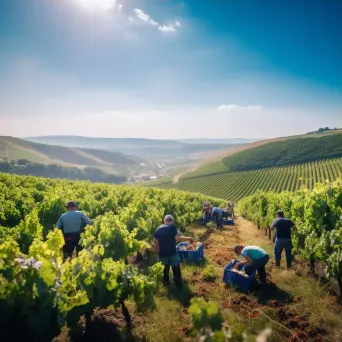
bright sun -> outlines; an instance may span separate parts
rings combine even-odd
[[[78,3],[87,8],[90,10],[108,10],[114,8],[116,1],[117,0],[76,0]]]

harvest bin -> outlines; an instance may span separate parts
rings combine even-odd
[[[234,220],[232,219],[227,219],[223,221],[224,225],[234,225]]]
[[[234,225],[234,220],[232,219],[224,219],[223,222],[224,225]],[[210,217],[209,222],[213,222],[216,223],[216,219],[215,218],[211,218]]]
[[[185,260],[189,260],[194,261],[203,259],[203,254],[204,256],[203,249],[203,245],[201,242],[197,250],[179,250],[181,246],[186,246],[190,243],[186,242],[180,242],[176,247],[176,249],[181,260],[181,261]]]
[[[229,263],[228,263],[224,269],[224,271],[223,282],[230,285],[234,285],[240,290],[244,292],[247,292],[252,284],[255,278],[255,271],[247,278],[231,270],[239,261],[237,260],[234,260]]]

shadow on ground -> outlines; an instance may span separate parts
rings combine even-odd
[[[178,301],[182,306],[187,307],[190,305],[190,300],[193,296],[192,290],[191,290],[187,281],[183,281],[183,288],[184,289],[180,290],[173,284],[171,284],[167,290],[167,295],[169,299]]]
[[[254,286],[251,293],[252,296],[257,298],[259,304],[266,304],[270,301],[273,300],[277,301],[281,303],[291,303],[293,300],[293,296],[288,292],[279,288],[275,283],[269,282],[269,283],[262,285],[259,284]]]

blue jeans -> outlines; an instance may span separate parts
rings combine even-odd
[[[269,260],[269,256],[267,255],[264,256],[255,260],[253,260],[252,264],[249,264],[244,266],[244,270],[246,274],[252,274],[255,269],[258,272],[261,283],[266,281],[266,273],[265,266]]]
[[[165,266],[166,265],[171,265],[172,267],[176,267],[180,265],[180,259],[177,253],[176,255],[169,257],[159,257],[159,261]]]
[[[223,228],[223,219],[222,214],[214,213],[213,216],[215,219],[216,224],[218,228]]]
[[[288,267],[291,267],[292,257],[292,243],[291,239],[279,238],[275,238],[274,253],[276,262],[276,266],[280,266],[282,252],[285,248],[285,252],[287,264]]]
[[[169,275],[170,267],[172,267],[174,281],[177,287],[177,288],[181,289],[183,284],[182,282],[182,278],[180,264],[180,259],[178,255],[178,254],[168,257],[159,257],[160,262],[164,265],[163,280],[163,281],[165,285],[169,285],[170,279],[169,280]]]
[[[205,226],[209,221],[210,219],[210,213],[208,212],[204,212],[203,214],[202,221]]]

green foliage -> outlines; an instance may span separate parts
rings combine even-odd
[[[245,331],[223,326],[223,316],[216,302],[209,301],[207,302],[202,298],[193,298],[188,311],[191,317],[191,332],[197,341],[206,342],[246,342],[252,340],[252,336],[248,336]],[[266,342],[271,333],[271,329],[267,329],[257,336],[256,340],[262,342]]]
[[[8,330],[9,325],[21,327],[22,332],[27,333],[27,339],[40,338],[44,340],[48,338],[52,339],[54,331],[58,328],[58,292],[60,284],[61,270],[61,248],[63,244],[63,239],[59,231],[50,232],[45,242],[41,241],[39,237],[34,239],[27,256],[20,252],[18,243],[13,240],[8,239],[0,245],[0,309],[1,317],[6,319],[1,321],[1,328],[2,332],[6,337],[10,334]]]
[[[197,333],[204,329],[208,328],[214,331],[222,330],[223,316],[216,302],[207,302],[202,298],[191,298],[191,304],[188,310],[191,317],[191,324],[193,332]]]
[[[116,308],[121,307],[127,320],[129,320],[129,313],[124,305],[126,300],[134,301],[138,310],[150,309],[154,307],[154,297],[163,272],[163,266],[158,263],[147,269],[140,269],[126,263],[127,257],[147,249],[156,229],[162,222],[164,215],[172,213],[178,226],[185,226],[201,218],[201,204],[207,197],[173,190],[166,191],[154,188],[110,185],[16,176],[0,173],[0,192],[1,223],[7,225],[0,227],[0,314],[4,319],[0,320],[0,327],[3,335],[19,340],[26,336],[28,340],[51,340],[63,324],[73,327],[78,323],[82,315],[90,316],[96,307],[105,308],[112,305]],[[84,248],[76,258],[63,262],[61,249],[64,243],[62,232],[54,227],[61,214],[65,212],[65,202],[71,200],[80,200],[79,207],[94,220],[94,225],[86,227],[81,239]],[[210,197],[212,203],[218,205],[221,201]],[[20,325],[20,330],[12,329]]]
[[[209,265],[201,272],[201,277],[206,281],[210,282],[214,282],[217,278],[217,276],[215,268],[213,266]]]

